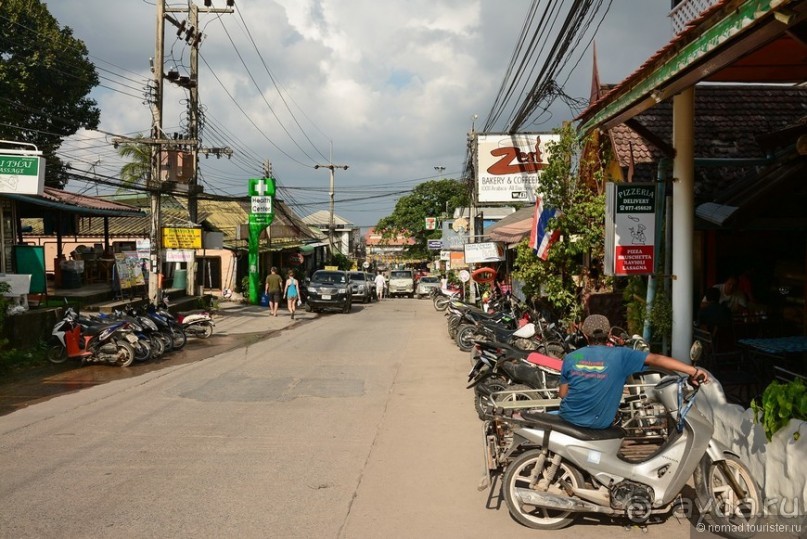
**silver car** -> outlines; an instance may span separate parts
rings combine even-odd
[[[419,299],[425,296],[429,296],[433,290],[441,288],[440,278],[436,276],[428,275],[421,277],[417,284],[415,291],[415,297]]]
[[[348,274],[351,286],[351,294],[354,300],[360,301],[363,303],[369,303],[372,299],[372,293],[365,272],[359,271],[350,271]]]

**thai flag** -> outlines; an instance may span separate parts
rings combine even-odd
[[[555,208],[549,208],[544,205],[541,197],[537,197],[531,232],[529,245],[540,259],[547,260],[549,250],[553,243],[558,239],[560,232],[556,230],[548,230],[549,221],[555,216],[560,215],[560,211]]]

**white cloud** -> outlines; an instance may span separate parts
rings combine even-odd
[[[206,146],[230,141],[238,155],[231,161],[201,160],[202,173],[216,190],[243,195],[248,177],[260,172],[262,159],[271,159],[280,185],[327,187],[327,174],[311,165],[327,161],[332,141],[334,163],[349,163],[350,170],[337,173],[337,212],[356,224],[371,225],[392,210],[394,198],[345,203],[339,200],[361,196],[349,191],[364,186],[410,189],[418,179],[433,179],[435,164],[447,166],[446,175],[460,173],[465,155],[466,137],[474,114],[478,114],[477,128],[489,113],[531,2],[524,0],[506,2],[443,0],[236,0],[236,14],[201,15],[204,38],[201,48],[200,95],[210,121],[204,130]],[[85,42],[102,76],[102,83],[120,91],[99,88],[94,94],[102,110],[102,129],[116,133],[147,132],[151,120],[149,109],[142,102],[143,85],[150,76],[147,60],[154,55],[156,9],[152,1],[60,0],[48,3],[52,14]],[[671,34],[664,3],[615,1],[597,36],[601,80],[617,83],[665,43]],[[165,128],[180,129],[185,123],[186,93],[167,83],[164,119]],[[166,60],[186,75],[190,50],[169,23],[166,32]],[[590,51],[570,78],[565,92],[575,97],[588,97],[591,69]],[[327,194],[296,191],[288,195],[300,202],[320,201],[322,206],[304,206],[298,210],[302,215],[327,207]],[[551,122],[539,128],[551,129],[572,116],[569,110],[556,105]],[[242,17],[261,54],[259,58],[244,29]],[[187,7],[186,1],[170,1],[170,7]],[[225,0],[212,0],[214,7],[225,8]],[[282,100],[267,70],[282,89]],[[188,17],[182,13],[172,14],[180,21]]]

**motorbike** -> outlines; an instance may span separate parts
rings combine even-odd
[[[149,317],[140,313],[130,304],[124,308],[124,314],[129,317],[137,321],[140,326],[143,334],[149,337],[153,359],[158,359],[164,355],[169,349],[172,341],[170,336],[164,334],[153,320]]]
[[[193,311],[185,313],[178,313],[177,318],[177,322],[181,325],[188,336],[196,337],[204,339],[209,338],[213,333],[215,324],[210,313],[206,311]]]
[[[168,337],[168,341],[167,351],[179,350],[184,347],[187,341],[187,336],[182,326],[178,323],[174,317],[167,309],[167,305],[164,303],[158,306],[152,304],[148,305],[145,311],[145,315],[151,319],[158,327],[162,333]]]
[[[123,321],[127,322],[128,328],[134,333],[137,338],[137,342],[133,344],[135,352],[135,360],[140,362],[147,361],[155,357],[151,338],[146,333],[142,324],[137,318],[129,316],[123,311],[114,310],[111,315],[98,314],[95,318],[86,318],[80,317],[79,320],[83,325],[112,323],[118,321]]]
[[[123,321],[106,324],[102,323],[82,325],[78,314],[69,306],[65,311],[64,317],[54,325],[52,332],[53,342],[47,352],[46,356],[51,363],[60,364],[72,358],[80,359],[82,363],[105,363],[126,367],[132,364],[135,358],[134,344],[137,342],[137,338],[128,326],[127,322]]]
[[[552,398],[559,384],[562,359],[553,356],[554,352],[541,345],[538,350],[526,351],[499,342],[477,341],[475,345],[475,362],[468,376],[468,389],[474,388],[475,407],[480,420],[488,419],[494,411],[495,405],[492,396],[497,393],[507,392],[509,400],[531,400],[535,398]]]
[[[653,515],[667,514],[675,508],[677,499],[689,478],[693,477],[701,513],[709,512],[716,523],[732,537],[751,537],[757,518],[757,510],[762,507],[760,490],[746,465],[726,447],[713,437],[714,426],[695,407],[699,383],[689,386],[685,377],[675,374],[662,376],[646,396],[664,406],[671,427],[669,436],[657,450],[637,461],[629,461],[618,454],[626,431],[620,427],[597,429],[581,428],[566,422],[557,415],[525,411],[520,414],[519,425],[514,427],[510,454],[515,456],[506,468],[502,487],[509,512],[520,523],[533,529],[554,530],[570,526],[577,515],[589,513],[627,518],[634,523],[645,525]]]

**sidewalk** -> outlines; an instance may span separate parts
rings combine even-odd
[[[218,309],[213,316],[215,324],[214,334],[230,335],[271,332],[284,329],[301,320],[316,318],[316,314],[307,312],[302,305],[295,313],[295,320],[291,319],[289,311],[281,307],[276,318],[270,315],[268,307],[257,305],[251,305],[238,302],[226,301],[220,301]]]

